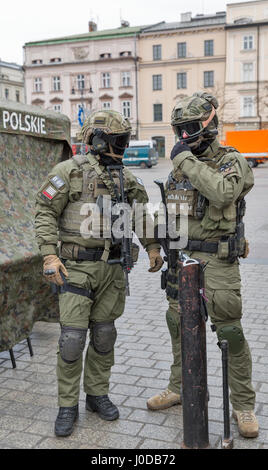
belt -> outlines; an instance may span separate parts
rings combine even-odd
[[[72,253],[71,257],[64,249],[64,245],[63,243],[61,250],[61,258],[66,259],[79,260],[94,261],[92,262],[100,261],[102,257],[104,250],[103,248],[87,248],[77,245],[73,245]],[[113,249],[115,250],[111,250],[109,255],[109,259],[116,259],[120,257],[120,253],[118,249]]]
[[[198,240],[189,240],[187,246],[184,248],[190,251],[196,251],[212,253],[217,253],[218,251],[218,242],[210,242]]]

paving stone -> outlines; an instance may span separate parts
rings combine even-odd
[[[117,393],[129,396],[138,396],[144,391],[144,387],[139,387],[131,385],[118,384],[112,389],[113,394],[115,394]]]
[[[145,410],[135,410],[129,415],[128,419],[131,420],[137,421],[148,424],[159,424],[159,425],[163,423],[165,419],[164,415],[156,411],[153,412],[147,409]]]
[[[132,435],[128,435],[120,434],[112,432],[104,432],[103,435],[101,442],[99,442],[99,449],[136,449],[141,442],[140,438]]]
[[[13,446],[15,446],[15,448],[26,449],[30,449],[35,448],[36,444],[37,445],[40,440],[40,435],[35,435],[23,432],[23,433],[22,433],[17,432],[7,435],[2,442],[5,445],[9,445],[14,448]],[[0,443],[0,448],[1,446],[1,441]]]
[[[3,410],[3,412],[7,415],[9,415],[15,417],[19,417],[32,418],[38,414],[40,410],[40,406],[37,406],[29,403],[29,404],[12,401],[13,402],[8,402],[8,403]]]
[[[167,442],[175,442],[178,437],[179,433],[178,429],[177,431],[176,429],[174,433],[174,428],[169,428],[169,427],[151,424],[146,424],[141,430],[138,435],[144,437],[151,439],[158,438],[156,439],[161,440]]]
[[[68,437],[62,438],[52,437],[54,438],[45,438],[40,441],[36,446],[35,448],[38,449],[80,449],[81,443],[80,441],[76,441],[72,440]],[[88,446],[84,447],[85,448],[93,448],[89,446]],[[40,435],[39,438],[40,440]]]
[[[111,382],[115,383],[124,384],[134,384],[138,381],[139,377],[140,376],[136,376],[127,374],[118,374],[112,373],[111,376]]]
[[[10,415],[3,415],[1,416],[0,417],[0,429],[3,429],[13,431],[22,431],[24,430],[33,423],[33,420],[31,419],[19,417],[15,417]]]
[[[181,449],[181,442],[176,443],[172,442],[172,443],[154,439],[145,439],[144,441],[139,448],[142,449]],[[172,462],[172,459],[170,459],[169,462]],[[169,453],[169,455],[172,455],[172,453]],[[178,441],[181,441],[179,438]],[[161,455],[163,454],[162,452]]]

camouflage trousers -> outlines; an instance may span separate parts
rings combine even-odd
[[[110,265],[102,261],[93,262],[87,261],[66,261],[66,268],[69,274],[68,283],[74,286],[90,289],[94,292],[94,299],[92,300],[85,296],[75,294],[70,292],[59,294],[60,322],[61,326],[89,329],[89,322],[110,322],[121,316],[124,310],[125,302],[125,284],[123,272],[120,265]],[[114,347],[109,353],[99,354],[89,342],[83,361],[83,353],[76,362],[69,363],[63,360],[58,348],[57,358],[58,404],[62,407],[70,407],[75,405],[79,402],[80,381],[84,364],[83,382],[85,394],[98,396],[108,394],[111,369],[114,363]]]
[[[198,252],[188,253],[191,257],[201,259],[208,263],[205,269],[205,279],[206,297],[208,298],[207,307],[209,316],[212,323],[218,330],[219,328],[232,325],[242,329],[241,321],[242,315],[241,284],[238,261],[232,264],[218,259],[216,255],[210,255]],[[236,354],[232,354],[229,350],[229,361],[228,365],[229,373],[230,400],[235,410],[253,410],[255,405],[255,393],[251,384],[252,366],[251,355],[247,341],[245,339],[242,350]],[[180,332],[180,319],[178,301],[167,297],[169,303],[169,307],[166,314],[167,323],[171,337],[173,357],[168,389],[176,393],[180,393],[181,385],[181,355]]]

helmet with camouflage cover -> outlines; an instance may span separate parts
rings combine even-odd
[[[187,144],[206,139],[214,139],[217,134],[218,120],[216,113],[216,109],[218,108],[218,101],[214,96],[204,92],[195,92],[192,96],[183,98],[177,102],[172,111],[171,120],[171,124],[175,133],[181,141],[187,142]]]
[[[114,157],[122,156],[126,147],[129,143],[131,132],[131,125],[128,119],[118,112],[113,110],[101,110],[92,113],[86,120],[81,131],[83,142],[89,144],[96,153],[107,155]]]

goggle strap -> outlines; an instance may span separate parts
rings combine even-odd
[[[211,113],[209,117],[206,121],[202,121],[202,124],[204,128],[207,127],[207,126],[211,121],[215,115],[216,113],[215,109],[213,106],[212,109]]]

